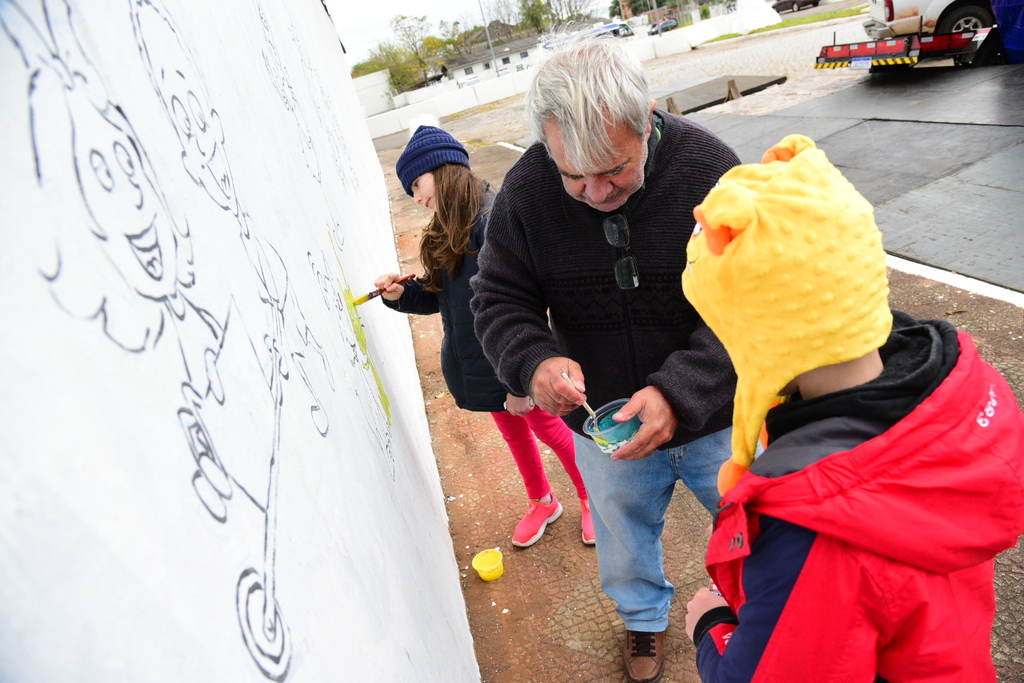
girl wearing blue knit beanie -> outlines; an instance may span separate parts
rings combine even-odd
[[[422,276],[403,284],[395,282],[401,276],[391,272],[377,277],[374,285],[383,291],[381,298],[387,307],[406,313],[424,315],[440,312],[443,331],[441,362],[444,379],[458,407],[475,412],[489,412],[510,449],[524,481],[529,500],[527,513],[517,526],[511,542],[525,548],[540,539],[548,524],[562,515],[563,508],[551,490],[537,444],[538,438],[555,452],[576,488],[581,502],[582,542],[593,545],[595,540],[586,491],[576,464],[572,433],[562,420],[534,406],[531,398],[514,396],[500,383],[475,334],[470,303],[472,296],[469,280],[477,271],[477,255],[483,244],[487,219],[496,194],[489,184],[471,173],[467,149],[447,132],[434,126],[419,126],[396,164],[396,172],[405,192],[434,213],[423,232],[420,244],[420,261],[425,271]]]

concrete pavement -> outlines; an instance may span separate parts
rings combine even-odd
[[[719,134],[748,162],[758,159],[766,140],[778,139],[788,132],[799,131],[809,135],[876,208],[876,219],[883,233],[886,250],[899,256],[1024,292],[1024,156],[1024,64],[970,69],[951,67],[921,68],[903,73],[869,75],[842,91],[758,117],[697,112],[690,117]]]

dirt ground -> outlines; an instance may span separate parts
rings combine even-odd
[[[510,546],[512,529],[526,510],[527,500],[519,473],[489,415],[458,410],[444,384],[439,365],[440,317],[409,317],[432,440],[448,508],[450,527],[482,679],[486,683],[559,683],[571,681],[623,681],[620,650],[623,628],[611,602],[600,589],[594,548],[581,543],[579,527],[580,512],[569,480],[551,451],[542,446],[548,476],[566,511],[537,544],[524,550]],[[1024,311],[1018,307],[915,276],[890,271],[893,306],[918,317],[945,319],[973,334],[985,357],[1009,378],[1019,400],[1024,396]],[[678,590],[670,616],[665,683],[698,683],[691,644],[684,631],[684,605],[690,595],[707,581],[702,562],[710,517],[686,488],[679,485],[668,513],[664,536],[666,573]],[[496,186],[520,152],[501,143],[523,140],[529,132],[524,122],[521,96],[444,119],[440,124],[468,145],[474,170]],[[1001,605],[993,639],[995,655],[1003,681],[1024,681],[1024,551],[1020,545],[997,558],[997,594]],[[401,148],[378,153],[388,181],[396,243],[403,273],[419,271],[417,256],[419,231],[429,215],[404,194],[393,172]],[[481,581],[469,564],[479,550],[498,547],[504,553],[505,574],[494,582]]]

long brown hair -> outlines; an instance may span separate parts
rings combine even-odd
[[[460,164],[445,164],[433,170],[434,184],[435,213],[423,231],[420,246],[420,261],[425,271],[418,279],[427,291],[440,291],[442,287],[442,274],[446,269],[450,279],[455,279],[461,266],[465,254],[476,254],[469,247],[472,226],[482,203],[485,190],[485,183],[474,175],[469,168]]]

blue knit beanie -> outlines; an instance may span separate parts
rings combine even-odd
[[[411,185],[421,175],[431,171],[446,163],[460,164],[469,167],[469,157],[465,147],[446,131],[432,126],[420,126],[411,137],[396,165],[396,172],[404,190],[409,196],[413,196]]]

